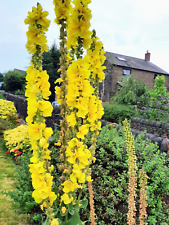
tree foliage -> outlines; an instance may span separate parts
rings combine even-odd
[[[55,97],[55,83],[56,79],[60,77],[60,73],[58,72],[57,72],[60,66],[59,63],[60,53],[58,49],[57,48],[56,44],[54,43],[51,47],[48,52],[44,52],[42,55],[42,64],[43,70],[46,70],[49,76],[50,87],[51,95],[49,99],[50,101],[54,101]]]
[[[128,80],[124,80],[122,83],[122,87],[120,89],[115,95],[113,98],[113,102],[116,103],[130,105],[136,105],[138,101],[139,102],[144,102],[146,101],[146,97],[149,96],[149,88],[141,81],[131,76]]]
[[[0,73],[0,82],[4,81],[3,80],[3,75],[4,74]]]
[[[25,78],[25,74],[14,71],[8,71],[4,76],[3,80],[3,84],[2,87],[5,91],[14,93],[19,90],[20,91],[24,91],[25,87],[25,82],[26,82]]]

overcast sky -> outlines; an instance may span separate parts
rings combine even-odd
[[[117,53],[144,59],[147,50],[151,53],[151,57],[150,61],[169,73],[169,5],[168,0],[92,0],[92,3],[88,5],[92,11],[91,29],[96,29],[97,34],[103,43],[106,51]],[[0,72],[3,73],[14,69],[14,68],[26,70],[30,63],[30,57],[25,47],[26,41],[26,32],[28,28],[24,23],[24,20],[27,16],[27,12],[32,10],[32,6],[36,6],[36,0],[0,0],[0,7],[1,11],[0,16]],[[51,22],[49,30],[47,34],[49,48],[54,42],[59,46],[58,36],[59,38],[59,30],[57,25],[53,22],[55,17],[54,13],[52,0],[39,0],[39,3],[42,5],[43,9],[49,12],[48,18]]]

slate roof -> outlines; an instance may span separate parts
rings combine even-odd
[[[119,54],[115,53],[107,52],[105,54],[107,61],[111,64],[126,68],[131,68],[139,70],[147,71],[152,72],[159,74],[169,75],[169,73],[168,73],[157,66],[149,61],[142,59],[129,56]]]
[[[18,72],[26,75],[26,71],[14,68],[16,69],[13,70],[14,72]]]

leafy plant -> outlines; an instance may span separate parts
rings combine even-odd
[[[158,121],[165,122],[169,122],[168,118],[169,112],[169,96],[167,92],[166,87],[164,87],[165,79],[165,77],[163,76],[157,76],[155,80],[155,84],[153,89],[150,93],[150,98],[149,98],[147,103],[143,105],[141,102],[137,102],[136,108],[137,114],[137,116],[147,119],[157,120]]]
[[[15,93],[15,91],[19,90],[23,90],[25,89],[25,85],[26,81],[25,78],[25,74],[13,71],[9,71],[4,75],[2,87],[5,91]]]
[[[150,88],[147,86],[141,81],[131,76],[128,80],[123,80],[122,82],[122,86],[119,91],[115,94],[112,99],[113,103],[115,103],[127,105],[136,105],[138,101],[139,102],[142,102],[142,104],[145,104],[149,95]]]
[[[29,170],[30,159],[31,155],[31,151],[28,151],[26,152],[20,156],[19,165],[18,165],[16,177],[17,177],[17,182],[15,185],[15,189],[12,191],[10,191],[6,192],[6,195],[8,195],[13,199],[15,203],[17,208],[21,209],[23,213],[30,214],[30,219],[32,224],[41,224],[42,219],[43,217],[43,213],[40,208],[39,206],[34,200],[32,196],[32,192],[33,190],[31,176]]]
[[[104,119],[111,122],[122,122],[125,118],[129,119],[133,116],[135,116],[135,107],[130,105],[126,105],[115,103],[111,104],[107,103],[104,106],[104,112],[103,119]]]
[[[128,193],[127,189],[128,177],[127,173],[128,171],[126,147],[124,139],[123,127],[114,128],[110,126],[103,127],[99,137],[98,138],[98,143],[96,153],[96,162],[92,168],[93,188],[95,192],[95,206],[97,218],[97,224],[103,224],[101,225],[112,224],[127,225],[127,203]],[[148,176],[148,206],[147,211],[149,224],[169,224],[169,211],[166,202],[162,200],[169,194],[169,182],[168,178],[169,174],[169,169],[167,166],[168,161],[165,153],[160,153],[156,144],[151,143],[148,139],[144,140],[144,133],[135,139],[135,147],[137,158],[137,163],[138,169],[144,168],[144,169]],[[89,209],[85,209],[82,215],[86,220],[89,216]],[[138,207],[139,198],[138,200],[136,206]],[[137,188],[137,192],[139,192],[139,188]],[[87,195],[86,191],[85,195]]]
[[[0,93],[0,99],[6,100],[5,99],[2,93]]]

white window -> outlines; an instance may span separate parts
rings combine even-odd
[[[131,74],[131,70],[125,69],[123,69],[123,75],[130,75]]]

